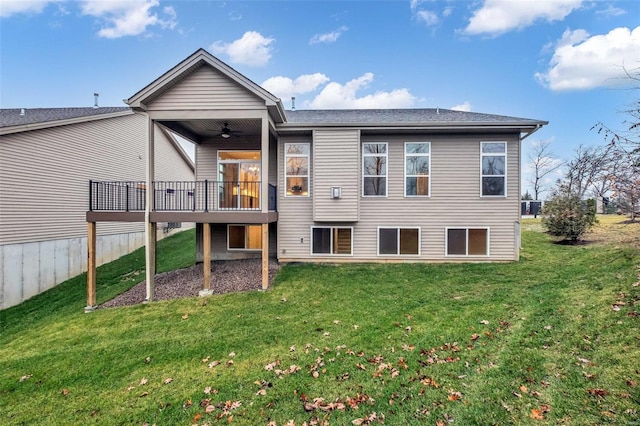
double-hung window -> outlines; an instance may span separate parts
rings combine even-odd
[[[407,142],[405,145],[405,196],[430,196],[430,143],[426,142],[421,143]]]
[[[363,143],[362,148],[362,158],[363,164],[362,168],[363,174],[363,196],[387,196],[387,155],[388,143]]]
[[[285,143],[285,183],[286,187],[285,192],[285,196],[309,196],[309,165],[310,145],[307,143]]]
[[[391,255],[420,255],[420,228],[398,227],[378,227],[378,256]]]
[[[489,229],[485,228],[446,228],[446,254],[449,256],[487,256],[489,253]]]
[[[506,142],[481,142],[481,196],[506,196]]]
[[[351,255],[353,251],[353,240],[352,236],[353,232],[353,228],[349,227],[311,227],[312,249],[312,254],[339,255]]]

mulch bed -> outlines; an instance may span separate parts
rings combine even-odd
[[[214,294],[219,294],[235,292],[253,291],[261,289],[261,259],[245,259],[244,260],[212,261],[211,288]],[[155,284],[155,300],[167,300],[186,297],[196,297],[203,288],[203,267],[201,263],[191,267],[156,275]],[[146,281],[143,281],[125,292],[102,304],[97,308],[105,308],[132,305],[142,303],[146,296]],[[271,284],[275,275],[279,269],[278,262],[270,258],[269,265],[269,283]]]

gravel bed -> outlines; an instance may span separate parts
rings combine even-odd
[[[214,294],[249,291],[261,289],[261,259],[243,259],[245,260],[212,261],[211,288]],[[155,275],[155,300],[168,300],[177,298],[198,296],[199,291],[203,289],[203,264],[198,264],[191,267]],[[146,281],[143,281],[125,292],[98,306],[102,308],[124,306],[142,303],[146,296]],[[279,268],[278,262],[270,258],[269,265],[269,283],[271,284],[275,275]]]

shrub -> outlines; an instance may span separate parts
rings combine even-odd
[[[594,200],[582,201],[579,196],[572,194],[554,194],[550,201],[545,203],[542,213],[542,223],[550,234],[563,238],[574,243],[580,240],[585,232],[589,230],[591,226],[597,222],[596,215],[596,206]]]

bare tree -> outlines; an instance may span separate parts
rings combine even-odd
[[[533,195],[535,200],[540,200],[541,194],[547,190],[546,186],[545,178],[563,165],[563,162],[555,157],[549,148],[552,141],[546,140],[534,142],[532,149],[532,152],[529,153],[528,158],[533,168],[534,176],[528,180],[533,186]]]
[[[601,187],[606,188],[608,184],[601,181],[610,179],[610,175],[607,172],[611,164],[611,156],[612,146],[608,145],[607,146],[585,147],[581,145],[575,150],[575,157],[566,164],[567,170],[565,178],[562,184],[565,188],[565,192],[576,194],[579,198],[583,199],[589,190],[593,191]]]

